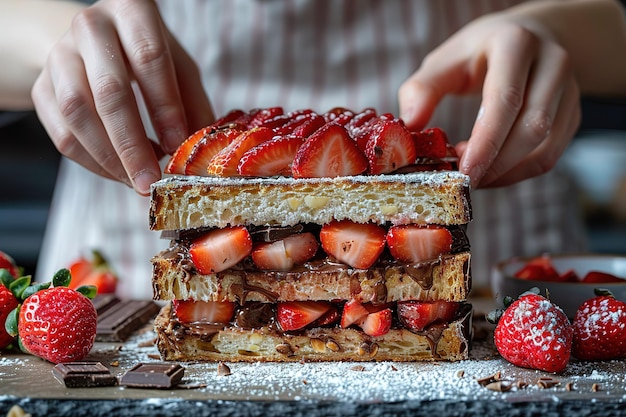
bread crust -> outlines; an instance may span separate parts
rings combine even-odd
[[[171,317],[171,304],[167,303],[163,308],[155,320],[155,329],[157,336],[157,346],[163,360],[174,361],[287,362],[310,361],[314,362],[327,361],[456,361],[468,359],[471,340],[472,324],[472,305],[464,304],[453,322],[434,326],[419,334],[403,329],[392,329],[385,335],[378,337],[371,337],[356,329],[350,328],[315,328],[292,334],[283,334],[267,328],[249,330],[231,327],[227,328],[196,328],[183,325]]]
[[[456,171],[439,171],[392,175],[297,179],[284,177],[260,178],[228,178],[181,176],[165,178],[152,185],[149,224],[151,230],[181,230],[205,227],[225,227],[229,225],[268,225],[291,226],[302,223],[326,224],[333,220],[347,219],[360,223],[427,224],[450,225],[467,224],[472,218],[469,194],[470,184],[469,177]]]
[[[465,301],[471,289],[470,268],[470,252],[442,255],[439,259],[413,266],[400,265],[374,268],[367,270],[357,270],[339,264],[310,270],[303,268],[290,272],[249,271],[230,269],[216,274],[202,275],[193,268],[186,268],[184,259],[167,250],[152,258],[154,298],[158,300],[189,299],[205,301],[260,301],[264,302],[318,300],[345,300],[354,299],[360,302],[385,302],[409,300],[427,301],[432,300]]]

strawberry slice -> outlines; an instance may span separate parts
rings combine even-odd
[[[231,302],[199,301],[191,300],[174,300],[173,305],[175,313],[181,323],[198,323],[225,324],[229,323],[233,318],[235,310],[235,303]]]
[[[370,313],[358,300],[351,299],[345,303],[343,308],[340,325],[342,328],[346,328],[353,324],[360,324],[366,317]]]
[[[315,114],[311,114],[303,123],[294,128],[292,133],[296,136],[301,138],[306,139],[310,136],[316,131],[325,125],[326,123],[323,117],[319,115]]]
[[[325,125],[310,136],[299,149],[292,164],[292,173],[295,178],[327,177],[348,176],[361,174],[367,169],[368,163],[366,156],[358,148],[344,127],[336,124],[331,123]]]
[[[233,266],[248,256],[252,250],[252,242],[251,237],[247,229],[242,226],[236,226],[220,229],[215,229],[192,241],[189,251],[193,262],[196,267],[201,274],[208,274],[217,273]]]
[[[319,245],[313,234],[306,231],[305,233],[295,234],[274,242],[260,242],[255,245],[251,254],[253,261],[258,268],[265,270],[275,270],[286,271],[290,270],[295,266],[303,263],[311,259],[317,252]]]
[[[535,280],[559,282],[569,279],[565,276],[561,276],[552,264],[549,256],[539,256],[530,260],[520,269],[513,275],[517,278],[529,280]]]
[[[347,123],[346,128],[353,138],[355,138],[355,134],[362,130],[366,126],[373,121],[377,120],[377,113],[375,109],[371,108],[367,108],[362,111],[354,115],[354,117]]]
[[[291,301],[287,302],[281,302],[277,304],[277,321],[283,331],[291,331],[301,329],[311,324],[322,317],[330,310],[332,306],[329,302],[321,301]]]
[[[439,128],[431,128],[418,132],[413,132],[412,134],[415,142],[417,157],[422,158],[442,158],[447,156],[449,141],[445,132]]]
[[[440,323],[447,323],[453,319],[459,307],[458,303],[440,300],[431,302],[421,301],[402,301],[397,303],[397,309],[398,317],[403,326],[412,331],[421,331],[431,324]]]
[[[227,146],[217,153],[211,160],[207,168],[207,174],[224,177],[239,176],[237,168],[240,160],[244,153],[256,146],[266,141],[271,139],[274,135],[271,129],[263,127],[258,127],[246,131],[242,133]]]
[[[341,262],[358,269],[368,269],[375,263],[383,251],[385,246],[385,228],[374,224],[363,224],[357,223],[347,220],[341,221],[334,221],[323,226],[320,232],[320,238],[322,247],[327,254],[332,256]]]
[[[582,282],[587,283],[625,283],[626,280],[609,273],[598,271],[590,271],[583,277]]]
[[[368,173],[374,175],[389,173],[403,167],[414,163],[417,155],[415,143],[409,131],[401,121],[397,119],[391,120],[380,120],[373,125],[365,146],[365,153],[369,164]]]
[[[222,117],[217,119],[217,120],[208,126],[208,128],[217,128],[228,125],[234,122],[239,121],[247,117],[246,113],[239,109],[232,110]]]
[[[388,230],[386,239],[390,252],[393,257],[401,262],[408,263],[414,263],[437,258],[441,254],[450,252],[452,243],[452,236],[449,230],[443,227],[435,226],[401,225],[399,226],[393,226]]]
[[[185,175],[185,166],[189,157],[192,152],[195,145],[212,130],[210,129],[212,128],[206,127],[195,132],[186,139],[176,150],[170,158],[163,171],[168,174],[172,174]]]
[[[227,146],[243,132],[238,129],[224,128],[220,128],[209,133],[203,136],[193,147],[184,166],[184,175],[208,176],[207,168],[210,162],[215,155]]]
[[[335,107],[326,112],[323,116],[326,122],[333,122],[340,125],[345,126],[355,116],[354,112],[344,107]]]
[[[392,312],[390,308],[385,308],[378,311],[369,314],[365,317],[360,326],[364,333],[370,336],[375,337],[382,336],[390,331],[392,320]]]
[[[252,148],[244,153],[241,158],[238,165],[237,170],[240,175],[247,176],[267,177],[271,176],[280,175],[289,176],[291,173],[291,165],[299,148],[304,142],[303,138],[293,135],[286,136],[277,136]]]
[[[339,311],[335,305],[331,305],[330,309],[312,324],[316,327],[327,326],[335,324],[340,318]]]
[[[271,108],[255,109],[250,112],[250,119],[247,125],[248,130],[249,129],[262,126],[265,122],[272,119],[285,113],[282,107],[269,107]]]

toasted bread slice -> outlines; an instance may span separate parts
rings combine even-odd
[[[318,300],[344,300],[355,299],[361,302],[386,302],[408,300],[428,301],[433,300],[462,301],[466,299],[471,288],[470,269],[470,252],[464,252],[453,255],[442,255],[438,259],[417,265],[383,266],[366,270],[353,269],[343,265],[322,265],[318,268],[299,268],[293,271],[283,272],[236,269],[230,269],[216,274],[202,275],[183,257],[177,255],[175,247],[152,258],[154,298],[159,300],[190,299],[205,301],[260,301],[264,302]]]
[[[266,327],[250,330],[232,327],[224,328],[220,327],[184,325],[171,316],[171,303],[162,308],[155,321],[155,328],[157,335],[157,346],[163,360],[180,361],[281,362],[316,361],[456,361],[468,359],[471,339],[472,323],[472,305],[464,304],[454,320],[449,323],[434,325],[420,333],[414,333],[405,329],[392,329],[383,336],[371,337],[359,330],[351,328],[315,328],[295,333],[281,333]]]
[[[428,224],[451,225],[467,224],[472,216],[469,196],[470,178],[456,171],[442,171],[389,175],[298,179],[282,177],[260,178],[172,177],[157,181],[152,187],[149,221],[151,230],[182,230],[206,227],[225,227],[229,225],[268,225],[291,226],[302,223],[325,224],[333,220],[348,219],[358,223]]]

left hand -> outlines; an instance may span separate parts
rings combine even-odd
[[[473,187],[503,186],[539,175],[550,170],[564,151],[577,130],[581,117],[579,88],[570,61],[569,53],[541,26],[523,24],[503,14],[494,14],[475,20],[463,28],[427,56],[420,68],[404,82],[398,93],[401,115],[410,129],[421,129],[425,127],[439,101],[447,94],[474,94],[482,91],[481,107],[469,139],[455,145],[460,159],[458,169],[471,177]]]

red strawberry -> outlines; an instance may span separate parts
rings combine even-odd
[[[418,158],[443,158],[447,156],[448,152],[448,147],[449,141],[445,132],[439,128],[431,128],[418,132],[414,132],[412,133],[416,146],[416,153]]]
[[[596,290],[596,296],[586,301],[578,308],[573,321],[573,339],[572,352],[575,357],[582,360],[606,360],[626,358],[626,303],[614,298],[610,292],[603,290]]]
[[[344,127],[354,116],[354,112],[344,107],[335,107],[323,114],[323,116],[326,122],[336,122]]]
[[[204,301],[186,300],[173,300],[174,311],[180,322],[185,323],[198,323],[227,324],[232,320],[235,310],[235,303],[231,302]]]
[[[216,120],[208,126],[209,129],[213,128],[217,128],[228,125],[242,119],[246,117],[246,113],[239,109],[232,110],[222,117]]]
[[[212,130],[208,126],[195,132],[186,139],[176,150],[170,158],[164,170],[165,173],[170,174],[176,174],[181,175],[185,174],[185,165],[195,145]]]
[[[554,281],[562,281],[561,276],[553,266],[550,257],[546,255],[543,255],[530,260],[518,271],[513,275],[517,278],[531,280]]]
[[[96,334],[97,322],[97,313],[91,301],[84,295],[72,289],[65,287],[53,287],[36,292],[25,299],[19,310],[18,331],[22,345],[30,353],[54,363],[77,361],[84,359],[90,351],[93,346]]]
[[[252,242],[251,237],[247,229],[241,226],[236,226],[219,229],[215,229],[197,238],[191,243],[189,251],[193,262],[196,267],[201,274],[211,274],[220,272],[234,266],[249,255],[252,249]]]
[[[414,263],[437,258],[441,254],[450,252],[452,243],[452,236],[449,230],[443,227],[435,226],[403,225],[398,226],[393,226],[388,230],[386,239],[391,255],[396,259],[402,262],[409,263]]]
[[[251,176],[266,177],[278,175],[291,175],[291,165],[298,150],[304,141],[303,139],[294,135],[277,136],[252,148],[243,154],[239,162],[237,169],[239,174],[245,176]]]
[[[264,121],[259,127],[266,127],[272,129],[276,132],[280,128],[285,125],[291,122],[295,119],[302,115],[313,114],[313,110],[309,109],[301,109],[286,114],[278,115],[270,119]]]
[[[365,153],[369,164],[368,173],[375,175],[389,173],[403,167],[414,163],[417,155],[415,143],[409,131],[400,120],[395,119],[393,120],[378,120],[372,127],[365,145]]]
[[[260,127],[248,130],[242,133],[227,146],[217,153],[211,160],[207,168],[207,174],[225,177],[235,176],[239,175],[237,169],[240,159],[245,152],[258,145],[272,138],[274,134],[270,128]]]
[[[299,149],[293,162],[292,169],[293,176],[297,178],[318,177],[331,177],[357,175],[363,173],[367,168],[367,159],[351,138],[344,127],[331,122],[319,129],[309,137]]]
[[[242,132],[241,130],[232,128],[221,128],[212,131],[204,135],[193,147],[184,165],[184,174],[189,175],[208,176],[207,168],[213,157],[238,137]]]
[[[333,307],[330,303],[323,301],[291,301],[287,302],[281,302],[277,304],[277,321],[283,331],[291,331],[301,329],[311,324],[326,314]]]
[[[0,349],[4,349],[14,341],[14,337],[9,334],[8,333],[5,328],[5,323],[10,312],[16,308],[19,304],[18,300],[12,292],[0,282]]]
[[[323,226],[320,232],[320,238],[322,246],[325,252],[335,258],[339,261],[357,269],[368,269],[376,262],[384,249],[385,245],[385,228],[374,224],[363,224],[357,223],[347,220],[341,221],[334,221]]]
[[[248,129],[262,126],[265,122],[274,118],[277,116],[281,115],[285,112],[282,107],[269,107],[271,108],[257,109],[251,111],[250,119],[247,125]]]
[[[355,137],[355,133],[361,131],[363,127],[375,120],[377,120],[377,113],[375,109],[371,108],[367,108],[362,111],[354,115],[354,117],[350,120],[346,126],[348,131],[352,136],[354,140]]]
[[[10,274],[15,278],[18,278],[21,274],[20,268],[16,264],[12,257],[6,253],[0,250],[0,269],[7,269]]]
[[[326,326],[332,325],[336,323],[340,318],[338,309],[335,305],[331,305],[330,309],[312,324],[317,327]]]
[[[501,356],[508,361],[517,366],[558,373],[564,371],[570,359],[573,333],[572,326],[562,309],[540,295],[533,293],[525,293],[506,308],[497,322],[494,332],[494,342]]]
[[[398,317],[403,326],[412,331],[420,332],[430,325],[434,323],[446,323],[451,321],[457,313],[459,307],[458,303],[440,300],[436,301],[406,301],[398,302],[397,307]]]
[[[107,261],[99,251],[93,249],[91,260],[85,257],[81,257],[70,265],[69,269],[72,279],[69,285],[70,288],[75,289],[85,285],[92,285],[96,287],[99,294],[111,293],[115,293],[117,285],[118,279],[117,275],[112,271]]]
[[[392,312],[390,308],[385,308],[375,312],[369,313],[361,323],[360,326],[365,334],[370,336],[375,337],[381,336],[389,332],[392,322]]]
[[[612,274],[599,271],[590,271],[583,277],[582,282],[587,283],[626,283],[626,279],[620,278]]]
[[[346,328],[354,324],[360,324],[370,312],[358,301],[353,299],[346,302],[343,307],[341,320],[340,324],[342,328]]]
[[[274,242],[260,242],[255,245],[251,254],[253,261],[258,268],[266,270],[275,270],[286,271],[290,270],[295,266],[303,263],[311,259],[317,252],[319,245],[313,234],[307,232],[305,233],[295,234]]]

